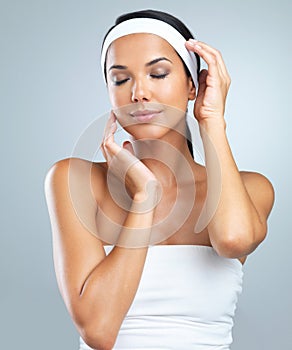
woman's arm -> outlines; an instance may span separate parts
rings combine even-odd
[[[112,349],[122,322],[133,300],[138,287],[143,269],[148,247],[136,248],[124,248],[127,244],[127,237],[130,231],[144,236],[144,242],[150,234],[156,197],[156,191],[155,186],[147,187],[148,193],[138,189],[146,188],[149,179],[154,180],[153,174],[139,163],[131,167],[127,181],[128,185],[134,189],[131,208],[121,230],[119,237],[120,246],[115,246],[107,257],[100,239],[91,234],[89,228],[95,226],[95,219],[98,208],[97,204],[93,204],[89,191],[84,191],[88,186],[88,167],[92,167],[91,181],[94,185],[98,204],[104,197],[104,189],[106,185],[102,169],[93,168],[91,163],[84,160],[71,158],[56,162],[48,172],[45,181],[45,193],[52,227],[54,260],[56,275],[60,291],[69,312],[80,334],[87,344],[96,350]],[[72,189],[68,184],[69,172],[74,181],[75,187],[73,191],[78,194],[78,207],[86,216],[86,227],[76,211],[76,206],[72,202]],[[113,147],[120,147],[114,142],[112,134],[104,143],[103,147],[107,148],[107,155],[112,152]],[[143,203],[148,205],[150,209],[139,213],[137,209]],[[134,180],[138,177],[138,181]]]
[[[56,275],[60,291],[69,312],[80,334],[88,345],[99,350],[112,348],[123,320],[133,300],[139,284],[148,248],[124,248],[115,246],[107,257],[106,257],[101,241],[87,230],[77,215],[73,206],[68,185],[69,159],[56,163],[47,174],[45,182],[45,190],[52,227],[54,260]],[[153,210],[140,214],[130,210],[124,224],[120,237],[128,233],[125,230],[139,228],[138,235],[141,229],[145,228],[143,234],[147,235],[151,229],[153,217]],[[94,219],[97,212],[88,204],[88,209],[92,212],[88,215]],[[133,200],[132,209],[142,198],[138,195]]]
[[[201,125],[201,133],[203,141],[206,158],[206,165],[210,186],[220,186],[221,192],[218,198],[208,197],[212,202],[209,207],[213,208],[216,204],[216,210],[214,215],[208,226],[208,230],[211,242],[214,247],[220,255],[231,258],[238,258],[250,254],[262,242],[266,235],[267,229],[267,219],[271,209],[274,196],[273,189],[270,183],[264,176],[254,173],[241,173],[238,170],[228,143],[224,127],[212,122]],[[214,155],[214,147],[218,158],[221,177],[218,182],[218,173],[212,171],[212,165],[210,160]]]
[[[250,254],[264,240],[267,230],[267,219],[272,207],[274,199],[274,193],[272,185],[264,176],[254,173],[243,173],[239,172],[233,157],[226,135],[226,124],[224,118],[225,102],[230,83],[230,78],[220,53],[204,43],[200,42],[188,41],[187,48],[199,54],[208,64],[208,70],[202,70],[199,77],[199,89],[197,99],[194,106],[194,114],[199,123],[200,130],[204,147],[206,162],[206,168],[208,176],[208,189],[216,191],[219,185],[220,192],[218,196],[208,196],[210,203],[206,206],[216,210],[208,226],[208,231],[212,245],[220,255],[231,258],[238,258]]]

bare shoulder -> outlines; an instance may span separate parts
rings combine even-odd
[[[240,171],[241,178],[245,186],[247,192],[257,211],[262,222],[266,225],[268,217],[272,209],[274,201],[274,189],[272,184],[269,179],[262,174],[257,172],[245,171]],[[243,264],[247,257],[246,256],[239,259]],[[265,235],[260,239],[263,240]]]
[[[106,180],[106,168],[107,170],[106,162],[92,162],[84,159],[78,158],[66,158],[58,161],[53,164],[48,170],[45,177],[45,189],[49,186],[57,186],[63,184],[68,184],[70,187],[78,183],[78,188],[83,187],[83,189],[87,188],[87,190],[91,192],[93,198],[94,198],[98,204],[102,198],[104,193]]]
[[[106,170],[106,162],[92,162],[84,159],[78,158],[66,158],[60,160],[56,162],[49,168],[47,172],[46,177],[48,177],[57,172],[59,174],[65,174],[72,170],[72,175],[78,175],[85,174],[89,170],[96,175],[97,175],[100,180],[104,180],[104,174]]]
[[[272,208],[274,201],[275,194],[273,186],[270,180],[264,175],[257,172],[244,171],[240,171],[241,178],[249,194],[255,205],[258,204],[265,214],[268,216]]]
[[[243,179],[248,181],[248,180],[260,182],[268,184],[271,186],[272,186],[271,182],[270,181],[267,177],[260,173],[252,171],[240,171],[240,174]]]

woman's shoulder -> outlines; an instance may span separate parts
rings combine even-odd
[[[275,195],[273,186],[270,180],[264,175],[260,173],[251,171],[240,171],[241,178],[244,184],[249,195],[257,201],[262,204],[262,205],[266,210],[268,214],[273,206],[274,200]]]
[[[105,178],[107,170],[107,162],[92,162],[85,159],[73,157],[72,158],[68,157],[68,158],[61,159],[57,161],[51,165],[47,172],[46,177],[52,176],[52,175],[56,174],[60,175],[64,174],[65,175],[80,176],[89,174],[93,175],[94,174],[99,180],[103,180]]]
[[[82,158],[72,157],[68,157],[59,160],[52,164],[52,165],[49,169],[49,170],[53,168],[54,167],[66,167],[66,166],[74,164],[82,166],[83,165],[89,165],[100,168],[105,169],[107,168],[107,162],[93,162]]]
[[[271,191],[273,191],[273,186],[270,180],[264,175],[260,173],[252,171],[240,171],[241,178],[245,185],[250,186],[259,186],[261,187],[257,189],[263,189]]]
[[[107,167],[107,162],[92,162],[88,160],[80,158],[72,157],[67,158],[61,159],[55,162],[48,170],[45,177],[45,182],[46,184],[50,183],[51,186],[55,184],[66,183],[72,184],[77,181],[81,186],[86,186],[90,185],[91,191],[94,195],[97,202],[103,197],[104,191],[106,187]]]

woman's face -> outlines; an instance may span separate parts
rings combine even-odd
[[[114,41],[108,49],[106,64],[107,81],[110,100],[114,110],[122,109],[123,106],[132,109],[139,105],[146,106],[155,106],[159,104],[174,107],[173,110],[179,110],[185,113],[189,99],[195,99],[195,90],[191,78],[187,76],[182,61],[174,49],[167,41],[156,35],[143,33],[126,35]]]

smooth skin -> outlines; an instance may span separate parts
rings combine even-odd
[[[213,246],[219,255],[229,258],[237,258],[243,263],[248,255],[264,240],[267,232],[267,219],[274,201],[274,192],[271,184],[262,174],[238,171],[226,135],[226,123],[224,117],[225,103],[230,83],[230,78],[220,53],[205,43],[190,40],[185,43],[188,50],[198,53],[208,66],[208,70],[202,70],[199,79],[200,86],[194,107],[194,116],[198,121],[205,150],[206,168],[194,162],[189,152],[185,138],[171,128],[154,125],[150,123],[135,125],[128,128],[133,141],[146,137],[162,140],[177,148],[191,167],[196,183],[196,199],[189,218],[179,231],[159,244],[192,244]],[[92,234],[80,221],[72,203],[68,183],[69,166],[72,161],[77,165],[74,175],[79,183],[83,183],[90,162],[78,159],[65,159],[54,164],[46,175],[45,190],[52,227],[55,270],[60,291],[69,312],[80,334],[88,345],[94,349],[112,349],[122,323],[135,296],[141,277],[148,249],[144,247],[134,249],[117,246],[106,256],[103,246],[108,244]],[[117,39],[109,48],[107,59],[108,90],[113,109],[129,104],[157,102],[186,111],[188,101],[196,98],[196,92],[191,79],[185,74],[182,62],[172,47],[160,37],[150,34],[133,34]],[[175,199],[176,184],[173,172],[181,168],[180,157],[174,159],[172,171],[155,159],[141,159],[127,172],[126,185],[132,199],[130,210],[126,211],[118,207],[112,200],[107,187],[107,171],[113,157],[123,150],[127,151],[129,162],[143,153],[143,146],[124,142],[121,148],[114,140],[117,117],[112,113],[105,128],[102,149],[106,162],[93,164],[90,171],[94,201],[83,193],[80,198],[88,214],[88,220],[93,223],[100,207],[121,226],[121,241],[127,238],[127,228],[142,229],[146,240],[154,223],[166,217]],[[212,182],[212,154],[210,142],[216,151],[221,166],[222,190],[216,212],[207,227],[197,235],[192,232],[206,198],[206,189]],[[143,213],[136,213],[133,209],[147,199],[151,209]],[[153,207],[157,197],[157,191],[162,189],[163,194],[160,202]],[[157,62],[153,63],[156,58],[167,58]],[[125,157],[118,159],[125,161]]]

